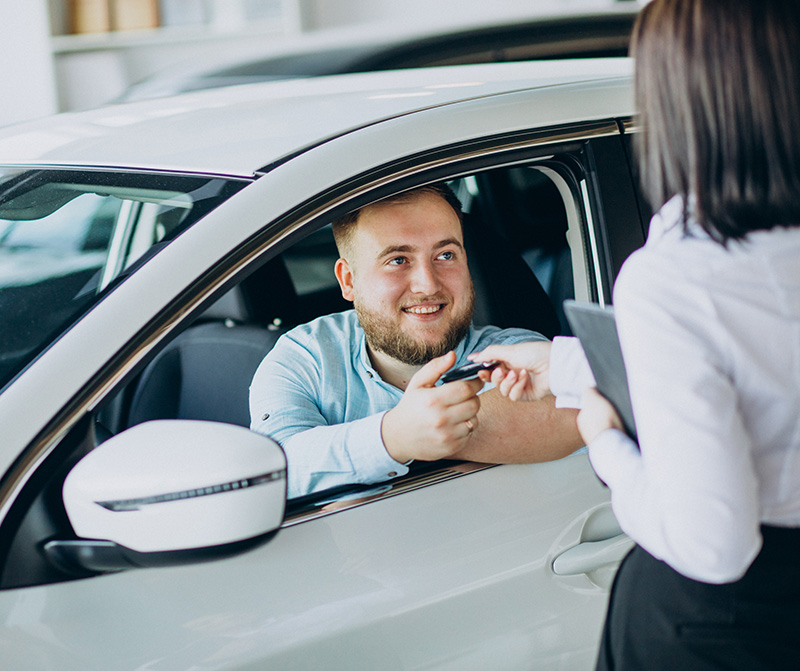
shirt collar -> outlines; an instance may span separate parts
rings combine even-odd
[[[686,237],[699,238],[708,238],[708,235],[692,217],[692,208],[693,198],[689,198],[688,221],[684,227],[684,200],[682,196],[676,195],[666,202],[652,218],[649,226],[646,245],[655,245],[662,241],[673,239],[681,239]]]
[[[650,222],[646,244],[650,245],[656,244],[664,238],[683,234],[683,223],[684,202],[682,196],[675,196],[667,201],[652,218]]]

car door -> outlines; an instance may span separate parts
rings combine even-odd
[[[391,485],[333,493],[308,501],[291,502],[283,529],[269,545],[229,560],[192,566],[114,573],[80,580],[9,585],[0,594],[0,615],[5,625],[0,641],[7,668],[232,668],[531,668],[590,668],[593,660],[614,567],[629,546],[610,512],[608,492],[593,474],[584,452],[552,463],[502,466],[443,464]],[[453,145],[422,156],[406,154],[307,197],[211,267],[184,270],[196,278],[182,306],[169,305],[160,313],[174,329],[188,314],[214,299],[251,266],[290,251],[298,239],[322,228],[334,213],[424,181],[458,179],[468,192],[492,196],[483,179],[514,168],[549,179],[564,208],[566,245],[574,297],[608,301],[610,284],[624,256],[642,242],[643,231],[618,123],[612,120],[544,132],[533,131]],[[55,449],[27,482],[5,521],[17,520],[17,543],[42,540],[20,521],[42,496],[53,497],[66,460]],[[74,453],[92,437],[90,417],[109,390],[132,379],[119,369],[94,390],[85,416],[56,438],[62,453]],[[245,189],[228,210],[248,212],[264,204],[258,193],[271,193],[308,167],[299,162],[261,177],[257,193]],[[157,351],[156,337],[140,330],[139,339],[148,342],[130,371]]]

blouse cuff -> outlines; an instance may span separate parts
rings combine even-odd
[[[641,456],[637,444],[623,432],[614,428],[609,428],[600,433],[588,446],[589,458],[595,472],[601,480],[613,489],[617,482],[635,482],[634,478],[638,477],[637,472],[641,465]]]
[[[578,338],[572,337],[557,336],[553,340],[550,356],[550,365],[549,380],[551,391],[556,396],[556,408],[580,408],[582,395],[586,388],[595,386],[595,379]]]

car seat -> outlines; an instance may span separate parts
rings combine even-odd
[[[515,256],[519,255],[534,273],[548,296],[559,323],[558,333],[569,335],[570,329],[563,312],[563,300],[575,297],[571,256],[566,237],[568,222],[563,200],[554,182],[539,171],[528,167],[517,167],[479,175],[477,179],[481,187],[481,199],[476,205],[487,225],[503,240]]]
[[[561,332],[561,325],[553,304],[531,268],[509,242],[495,232],[489,230],[473,212],[464,215],[464,238],[468,261],[476,292],[474,321],[476,325],[492,324],[503,328],[518,327],[536,331],[551,339]]]
[[[199,321],[170,342],[143,371],[133,391],[126,424],[130,426],[153,419],[200,419],[249,426],[248,397],[250,383],[257,367],[280,336],[293,323],[296,307],[294,288],[282,260],[278,258],[269,262],[227,293],[204,313]]]

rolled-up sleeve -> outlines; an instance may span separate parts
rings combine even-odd
[[[258,368],[250,388],[251,429],[271,437],[281,445],[286,453],[288,465],[289,497],[296,497],[341,484],[378,482],[406,474],[409,469],[390,457],[383,444],[381,433],[383,411],[349,422],[332,422],[323,415],[318,402],[321,392],[320,366],[313,355],[301,344],[284,335]]]
[[[587,388],[595,386],[595,380],[581,344],[578,338],[572,337],[557,336],[553,341],[550,357],[550,366],[549,381],[551,390],[556,398],[556,408],[580,408],[582,394]]]

